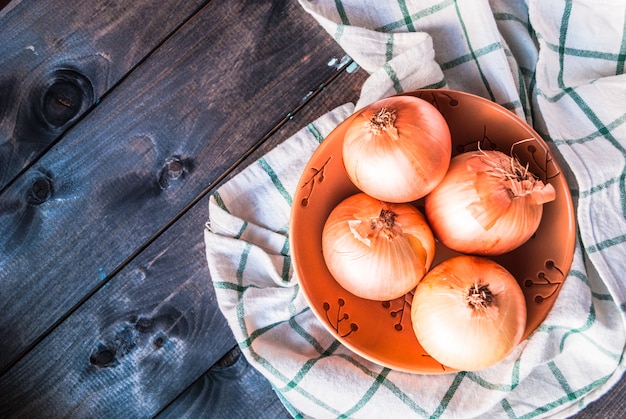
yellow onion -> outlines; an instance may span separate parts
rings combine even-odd
[[[499,255],[510,251],[522,245],[534,234],[540,223],[543,212],[543,204],[555,199],[555,190],[551,184],[545,184],[531,173],[516,159],[498,151],[479,151],[467,152],[454,157],[446,175],[433,191],[425,197],[425,214],[436,237],[446,246],[461,253],[483,255]]]
[[[402,203],[397,204],[384,202],[362,193],[358,193],[345,199],[334,208],[325,223],[322,234],[322,246],[323,256],[329,271],[338,283],[349,292],[362,298],[383,301],[397,298],[412,290],[431,266],[435,251],[435,240],[425,218],[419,210],[410,204]]]
[[[363,108],[350,124],[346,131],[343,144],[343,158],[346,171],[351,181],[362,191],[378,199],[389,202],[411,202],[424,196],[436,186],[444,176],[448,168],[451,155],[451,137],[448,125],[439,111],[427,101],[411,96],[393,96],[373,103]]]
[[[437,265],[423,278],[416,288],[412,302],[411,315],[412,323],[417,339],[427,353],[442,364],[458,370],[473,371],[491,366],[501,361],[519,344],[525,331],[527,310],[523,293],[515,278],[503,267],[497,263],[484,257],[463,255],[448,259]]]

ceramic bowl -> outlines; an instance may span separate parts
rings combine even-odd
[[[412,293],[391,301],[375,301],[359,298],[343,289],[327,270],[322,253],[321,236],[324,224],[332,209],[345,198],[360,191],[348,179],[342,160],[342,140],[347,126],[355,115],[352,115],[333,130],[314,153],[302,173],[295,196],[290,223],[290,241],[293,265],[302,290],[314,314],[330,333],[350,350],[375,363],[396,370],[414,373],[431,374],[450,373],[452,369],[437,362],[425,352],[414,335],[410,319]],[[543,321],[553,305],[565,280],[572,262],[575,243],[575,219],[571,195],[564,175],[548,146],[527,123],[508,110],[486,99],[462,92],[446,90],[421,90],[404,94],[419,97],[433,104],[442,113],[450,128],[453,144],[453,155],[476,149],[479,143],[482,150],[496,149],[509,154],[514,143],[524,139],[533,139],[515,147],[515,152],[521,163],[528,164],[532,173],[553,185],[556,191],[556,200],[545,204],[541,224],[532,238],[516,250],[492,259],[506,267],[517,279],[525,295],[528,315],[525,338]],[[457,254],[438,243],[435,264]],[[420,208],[421,201],[414,203]]]

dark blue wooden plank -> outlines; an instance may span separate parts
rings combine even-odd
[[[151,416],[163,408],[235,344],[217,308],[203,251],[202,232],[206,216],[206,193],[231,170],[248,163],[316,117],[334,107],[355,99],[364,75],[351,75],[326,100],[309,95],[341,74],[327,62],[344,55],[336,44],[295,2],[211,3],[64,136],[61,141],[0,195],[0,309],[5,310],[0,321],[0,377],[0,416],[31,417],[44,416],[105,417]],[[262,377],[250,369],[255,378],[225,385],[235,391],[254,392],[270,406],[279,406],[274,393],[255,388]],[[243,37],[252,41],[246,47],[238,45]],[[294,119],[289,115],[308,104]],[[276,133],[277,122],[285,126]]]
[[[157,3],[145,0],[133,1],[131,8],[126,1],[95,0],[86,2],[77,2],[70,0],[15,0],[0,11],[0,117],[0,191],[86,113],[100,99],[207,0],[173,0]]]
[[[161,232],[164,226],[239,159],[241,155],[296,107],[309,92],[338,71],[327,62],[342,51],[294,0],[288,2],[258,1],[249,3],[234,0],[227,2],[212,2],[76,125],[32,167],[0,194],[0,308],[3,312],[0,324],[0,371],[8,366],[60,319],[116,273],[118,269]],[[168,182],[163,181],[172,161],[177,162]]]
[[[215,365],[198,379],[182,394],[161,412],[156,418],[161,419],[204,418],[221,419],[248,418],[266,419],[287,419],[291,416],[274,393],[274,389],[264,377],[249,364],[238,348],[234,348],[227,356]]]
[[[208,216],[205,196],[83,304],[0,378],[0,418],[11,412],[17,417],[57,416],[104,417],[137,417],[150,416],[160,411],[166,417],[252,417],[286,417],[287,413],[268,382],[235,351],[230,351],[231,357],[215,362],[236,343],[219,311],[204,254],[203,229]],[[233,175],[323,113],[357,97],[364,73],[340,73],[326,89],[315,95],[291,118],[233,171]]]
[[[16,365],[0,378],[0,417],[78,417],[82,418],[113,417],[151,417],[235,345],[235,341],[217,305],[206,262],[202,236],[204,205],[198,205],[179,221],[177,228],[166,231],[153,246],[138,257],[68,318]]]

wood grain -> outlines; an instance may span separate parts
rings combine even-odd
[[[199,7],[205,0],[155,2],[139,0],[132,3],[116,0],[98,0],[78,3],[70,0],[41,1],[13,0],[0,13],[0,24],[2,39],[0,46],[0,190],[40,155],[128,73],[150,53]]]
[[[154,70],[146,61],[147,73],[135,84],[123,85],[127,93],[119,95],[120,101],[116,103],[115,92],[83,120],[29,172],[15,183],[25,182],[26,188],[1,204],[4,210],[1,227],[12,232],[2,248],[9,259],[2,259],[3,293],[23,308],[16,323],[10,320],[3,324],[3,345],[26,344],[25,357],[2,377],[2,406],[6,406],[4,413],[20,411],[26,416],[46,411],[58,415],[90,412],[96,416],[123,408],[145,413],[155,411],[203,372],[215,360],[203,353],[207,347],[194,341],[194,336],[209,337],[220,343],[233,344],[219,334],[227,329],[222,325],[208,333],[206,328],[194,327],[192,333],[176,336],[194,348],[169,352],[155,350],[168,341],[167,337],[150,335],[154,324],[160,325],[158,330],[170,328],[164,319],[177,317],[177,313],[185,313],[180,307],[162,315],[154,310],[164,300],[174,300],[182,293],[165,280],[172,277],[171,266],[178,267],[178,281],[198,272],[188,260],[194,253],[177,242],[159,255],[171,255],[174,249],[180,249],[178,255],[167,258],[158,280],[152,280],[159,293],[142,299],[145,289],[124,287],[115,284],[129,282],[127,270],[145,278],[146,272],[120,267],[137,254],[145,242],[128,235],[129,217],[140,221],[136,231],[141,233],[147,226],[151,238],[162,229],[169,217],[154,218],[154,211],[143,212],[143,219],[134,214],[143,201],[161,197],[164,206],[172,205],[170,191],[192,175],[206,176],[189,161],[189,153],[179,156],[166,154],[160,165],[148,165],[149,178],[137,187],[130,187],[138,177],[134,171],[124,176],[124,162],[132,166],[143,166],[149,159],[143,158],[148,135],[143,134],[124,141],[99,144],[100,140],[121,130],[123,136],[128,110],[148,99],[134,94],[146,79],[153,83]],[[272,112],[257,115],[256,119],[236,113],[228,118],[233,121],[241,120],[244,130],[234,130],[235,134],[250,133],[250,137],[233,146],[230,153],[225,156],[216,148],[212,156],[223,161],[223,168],[230,168],[241,156],[242,150],[250,149],[265,130],[271,131],[277,122],[300,107],[301,99],[338,71],[325,65],[339,50],[316,26],[310,25],[318,31],[317,39],[308,35],[315,47],[306,61],[288,51],[295,59],[285,64],[286,82],[266,80],[259,87],[248,83],[248,97],[258,96],[257,102],[276,95],[287,100],[280,109],[264,106]],[[170,110],[195,99],[194,94],[205,100],[204,92],[189,87],[186,96],[171,95],[147,120],[148,127],[160,134],[167,130],[168,121],[176,130],[179,119]],[[183,355],[192,359],[179,375],[182,381],[164,380],[163,368]],[[106,259],[112,254],[123,262],[112,270],[106,270],[96,262],[102,251]],[[49,322],[50,334],[38,344],[28,343],[28,334],[46,327],[45,321]],[[121,181],[108,191],[103,185],[110,176],[116,177],[120,169]],[[194,230],[180,221],[184,232],[177,230],[173,237],[185,237],[184,231],[201,231],[201,224]],[[205,181],[199,179],[196,188],[182,196],[195,198]],[[106,135],[99,135],[91,125],[112,127]],[[230,95],[223,94],[218,100],[221,106],[238,105],[229,103]],[[64,316],[62,310],[73,312],[66,320],[55,322],[54,315]],[[98,225],[108,234],[91,234],[90,229]],[[301,75],[287,69],[311,66]],[[238,84],[239,72],[231,71],[231,83]],[[154,366],[140,363],[146,357],[154,360]],[[159,91],[167,98],[171,84]],[[112,205],[105,205],[111,196],[118,198]],[[172,142],[184,142],[185,136],[177,136]],[[35,387],[41,396],[31,401]],[[10,195],[13,185],[4,192],[3,199]],[[271,31],[261,25],[262,33],[271,35]],[[144,92],[159,90],[154,84]],[[240,23],[246,27],[255,26],[244,20]],[[83,128],[94,137],[81,135]],[[202,151],[206,144],[200,144],[194,149]],[[103,283],[107,285],[88,299]],[[202,56],[197,51],[186,58]],[[58,173],[69,173],[70,181]],[[196,362],[201,354],[206,363]],[[217,170],[216,180],[225,172]],[[28,295],[21,292],[29,284]],[[138,394],[144,397],[133,403]],[[170,367],[169,376],[176,376]],[[113,107],[106,111],[107,102]],[[185,83],[177,85],[185,90]],[[262,62],[257,54],[254,60]],[[86,277],[89,286],[83,286]],[[10,335],[18,339],[5,339]],[[167,214],[175,214],[175,208]]]
[[[257,411],[261,406],[264,417],[286,417],[286,412],[266,380],[242,359],[221,365],[217,360],[235,343],[217,307],[205,257],[202,230],[208,216],[206,195],[166,231],[63,322],[0,379],[0,418],[12,411],[13,417],[35,417],[45,413],[54,416],[109,417],[133,417],[152,416],[160,410],[163,417],[232,417]],[[237,168],[226,179],[318,116],[346,102],[356,100],[364,73],[342,73],[332,79],[331,87],[312,97]],[[31,397],[36,390],[39,397]]]
[[[160,419],[203,418],[221,419],[244,418],[269,419],[286,419],[292,417],[275,395],[272,387],[246,360],[238,349],[236,348],[227,354],[228,360],[224,362],[219,362],[195,382],[178,398],[156,417]]]
[[[218,308],[208,271],[202,240],[202,226],[196,222],[203,217],[202,206],[198,205],[179,221],[178,228],[167,231],[148,251],[144,252],[116,276],[99,292],[85,303],[16,365],[0,378],[0,417],[30,418],[37,417],[151,417],[171,400],[236,344]]]
[[[106,279],[164,228],[166,224],[201,192],[208,187],[252,145],[301,102],[304,96],[338,70],[326,64],[342,51],[295,2],[247,2],[230,1],[211,3],[154,54],[118,88],[112,92],[53,148],[0,195],[0,273],[3,315],[0,326],[0,337],[14,335],[14,339],[0,339],[0,368],[5,367],[30,346],[33,341]],[[173,160],[178,170],[171,170]]]

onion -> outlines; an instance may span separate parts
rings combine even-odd
[[[358,193],[347,198],[335,207],[325,223],[322,234],[322,245],[323,257],[330,272],[335,279],[344,289],[361,298],[383,301],[397,298],[412,290],[428,270],[433,262],[435,247],[434,237],[422,213],[413,206],[405,203],[396,204],[383,202],[364,193]]]
[[[514,158],[498,151],[466,152],[453,158],[446,176],[425,199],[425,214],[436,237],[448,248],[467,254],[488,255],[499,255],[510,251],[520,246],[534,234],[540,224],[544,203],[555,200],[555,191],[552,185],[544,183],[536,178]]]
[[[463,255],[448,259],[436,266],[424,277],[415,290],[411,311],[412,324],[417,338],[425,351],[437,361],[451,368],[467,371],[472,371],[492,366],[506,357],[520,342],[524,334],[526,323],[526,306],[523,292],[514,277],[501,265],[484,257]]]
[[[378,199],[389,202],[411,202],[424,196],[436,186],[444,176],[448,168],[451,156],[451,136],[447,123],[439,111],[427,101],[411,96],[393,96],[373,103],[363,108],[347,128],[343,144],[343,158],[346,171],[351,181],[362,191]]]

